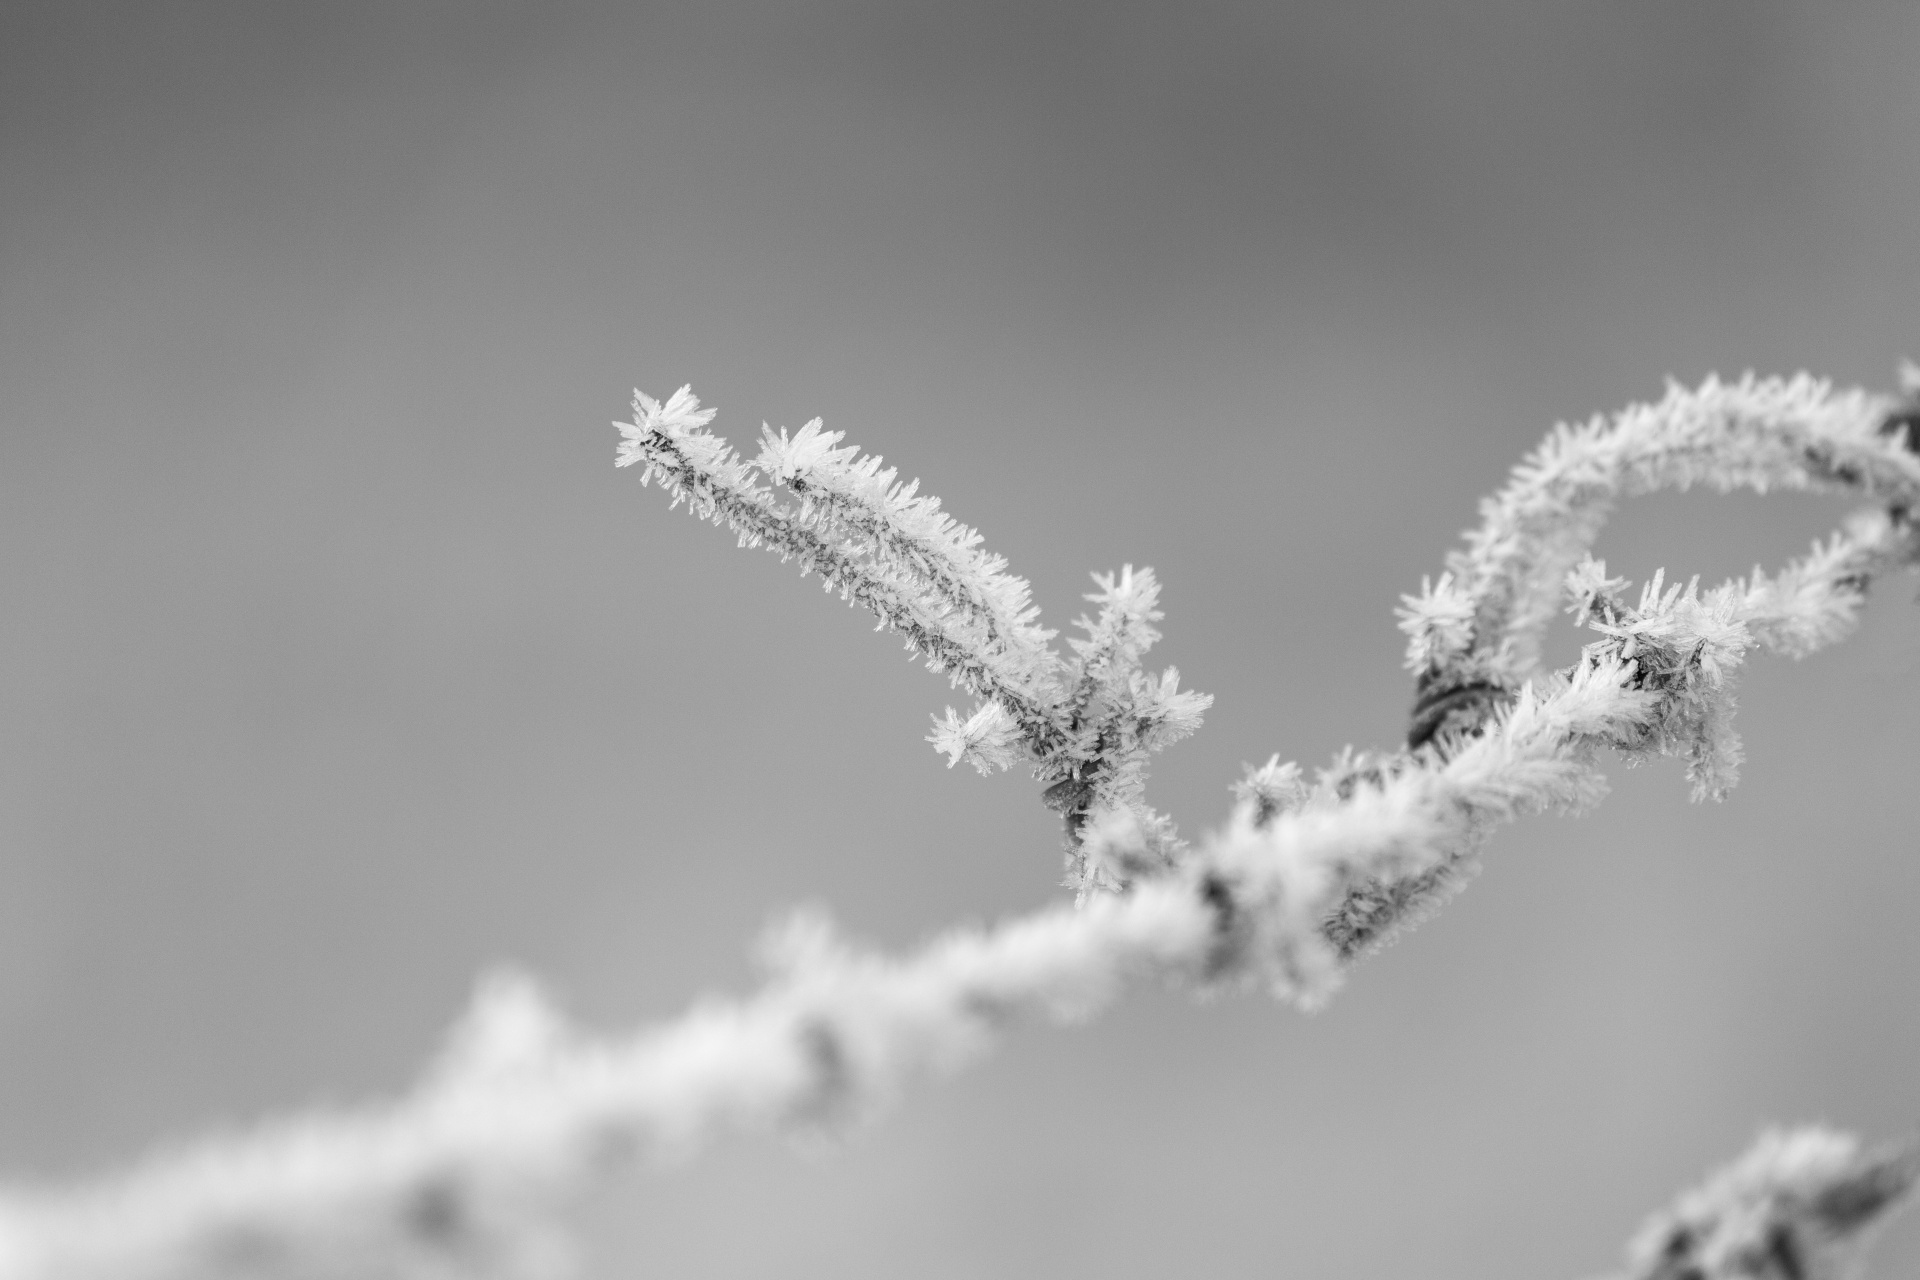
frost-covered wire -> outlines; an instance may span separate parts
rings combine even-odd
[[[1604,786],[1595,765],[1607,753],[1685,755],[1699,791],[1730,786],[1738,752],[1728,726],[1733,675],[1753,647],[1800,655],[1843,635],[1872,576],[1920,558],[1902,407],[1882,404],[1869,442],[1836,411],[1820,418],[1824,481],[1854,483],[1888,503],[1787,569],[1714,588],[1651,582],[1637,596],[1584,553],[1597,503],[1571,456],[1633,457],[1632,476],[1779,477],[1777,440],[1813,432],[1801,418],[1720,412],[1721,434],[1699,427],[1712,384],[1667,416],[1687,429],[1655,430],[1660,414],[1623,414],[1626,436],[1667,439],[1685,465],[1643,438],[1632,450],[1598,430],[1575,434],[1523,467],[1458,566],[1487,565],[1410,597],[1404,618],[1421,670],[1488,691],[1457,699],[1406,748],[1341,755],[1313,781],[1277,759],[1247,774],[1223,828],[1181,847],[1134,790],[1143,753],[1193,727],[1204,703],[1138,670],[1158,621],[1157,584],[1143,571],[1100,580],[1099,610],[1069,667],[1028,662],[1011,639],[1035,624],[1022,595],[981,596],[999,641],[962,601],[966,574],[999,574],[998,561],[966,561],[974,543],[863,463],[833,519],[797,516],[756,475],[799,477],[837,494],[819,452],[795,461],[796,437],[750,465],[703,429],[710,416],[685,389],[663,405],[642,396],[621,452],[696,510],[817,570],[984,696],[982,708],[945,726],[950,755],[1076,761],[1064,784],[1089,894],[989,928],[957,930],[897,959],[851,946],[817,918],[802,917],[769,944],[766,986],[621,1038],[574,1029],[524,977],[490,980],[444,1055],[411,1094],[387,1106],[298,1117],[169,1153],[93,1187],[0,1194],[0,1280],[183,1280],[187,1277],[542,1277],[565,1266],[553,1212],[577,1187],[634,1158],[684,1153],[732,1131],[817,1127],[872,1113],[920,1076],[962,1066],[1014,1020],[1085,1018],[1134,983],[1258,987],[1307,1008],[1328,999],[1354,958],[1421,916],[1457,885],[1494,828],[1523,814],[1592,804]],[[1535,612],[1533,578],[1559,564],[1553,593],[1598,634],[1569,670],[1519,681],[1510,665]],[[1754,1187],[1813,1187],[1792,1170],[1846,1182],[1841,1160],[1767,1157],[1674,1221],[1732,1223]],[[1739,402],[1854,406],[1802,381]],[[1763,1275],[1769,1272],[1646,1271],[1635,1277]],[[1913,1178],[1875,1181],[1890,1205]],[[1825,1199],[1822,1224],[1845,1218]],[[1798,1257],[1823,1256],[1810,1235]]]

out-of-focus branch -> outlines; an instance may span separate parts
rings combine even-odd
[[[1765,1133],[1746,1153],[1682,1196],[1644,1227],[1629,1249],[1630,1267],[1620,1280],[1847,1280],[1859,1274],[1862,1253],[1878,1229],[1909,1201],[1920,1172],[1920,1141],[1914,1140],[1864,1152],[1853,1137],[1816,1126]]]

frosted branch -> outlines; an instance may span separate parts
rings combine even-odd
[[[954,762],[1071,761],[1048,792],[1073,822],[1083,888],[1110,888],[985,929],[956,930],[898,959],[852,947],[819,919],[802,916],[768,943],[768,982],[745,999],[704,1003],[669,1024],[607,1039],[572,1027],[525,977],[490,978],[444,1054],[410,1094],[387,1106],[298,1117],[162,1155],[109,1181],[65,1191],[14,1190],[0,1198],[0,1280],[183,1280],[187,1277],[547,1277],[565,1266],[554,1210],[583,1185],[634,1159],[685,1154],[730,1132],[816,1128],[876,1113],[919,1077],[961,1067],[1015,1021],[1087,1018],[1134,984],[1258,987],[1305,1008],[1326,1001],[1356,957],[1412,922],[1458,885],[1494,828],[1525,813],[1582,807],[1600,797],[1602,753],[1685,755],[1698,790],[1712,794],[1733,782],[1732,679],[1751,648],[1801,655],[1844,635],[1873,576],[1920,557],[1911,506],[1920,484],[1905,407],[1802,380],[1673,391],[1661,405],[1553,437],[1485,508],[1486,526],[1403,613],[1423,690],[1407,748],[1341,755],[1312,782],[1278,758],[1247,774],[1225,827],[1188,849],[1139,795],[1145,754],[1195,728],[1205,701],[1139,669],[1158,620],[1157,585],[1146,571],[1105,579],[1070,681],[1033,655],[1043,640],[1024,595],[964,529],[812,425],[747,463],[704,428],[712,415],[685,389],[664,404],[640,396],[620,454],[694,510],[818,572],[984,700],[966,719],[951,710],[933,737]],[[1635,1248],[1635,1280],[1821,1275],[1915,1181],[1912,1155],[1861,1157],[1846,1140],[1816,1133],[1775,1138],[1652,1227]],[[1695,479],[1720,484],[1850,484],[1887,502],[1787,569],[1705,590],[1655,577],[1630,604],[1627,583],[1580,557],[1613,497]],[[1518,673],[1545,598],[1563,599],[1597,635],[1570,669],[1528,680]],[[815,504],[804,513],[779,502],[763,472]]]
[[[980,551],[981,535],[941,511],[939,498],[917,496],[918,482],[896,484],[896,469],[882,467],[882,460],[839,445],[844,433],[824,431],[817,417],[791,437],[766,427],[757,466],[774,481],[785,485],[801,499],[797,517],[802,523],[839,538],[868,557],[875,569],[922,593],[949,613],[951,626],[972,630],[971,641],[1016,683],[1046,687],[1057,681],[1059,660],[1048,645],[1055,633],[1040,629],[1027,582],[1006,572],[1006,559]]]
[[[1038,747],[1051,750],[1062,737],[1052,682],[1055,659],[1044,650],[1045,634],[1033,630],[1023,584],[971,550],[978,536],[940,517],[927,502],[888,502],[895,515],[912,518],[922,530],[938,530],[954,560],[950,571],[971,574],[986,599],[979,617],[928,584],[945,581],[937,574],[900,571],[908,558],[885,555],[886,540],[849,536],[843,522],[825,518],[823,509],[796,510],[778,501],[772,488],[756,479],[757,463],[749,463],[705,428],[715,411],[702,408],[689,387],[683,387],[663,405],[636,390],[634,424],[615,423],[624,436],[615,465],[646,463],[641,482],[656,481],[697,516],[733,527],[743,547],[767,547],[785,560],[797,557],[802,573],[818,572],[824,587],[875,614],[883,627],[903,633],[909,647],[967,691],[999,703]],[[766,453],[775,476],[796,479],[792,458]]]

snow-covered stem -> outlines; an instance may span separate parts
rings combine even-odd
[[[955,616],[956,625],[979,627],[977,643],[1007,668],[1044,681],[1055,676],[1056,658],[1048,646],[1054,633],[1038,628],[1027,582],[1007,573],[1004,558],[980,551],[981,535],[941,511],[939,498],[917,496],[919,481],[897,484],[895,468],[882,469],[881,459],[838,444],[844,433],[824,431],[817,417],[789,438],[785,430],[763,429],[762,450],[754,465],[801,498],[797,519],[860,550],[878,566],[927,592]]]
[[[767,985],[743,1000],[704,1003],[670,1024],[608,1039],[570,1027],[526,978],[491,979],[447,1051],[411,1094],[388,1106],[302,1117],[176,1152],[92,1188],[0,1196],[0,1280],[166,1280],[220,1276],[541,1277],[563,1266],[552,1210],[581,1184],[632,1158],[685,1153],[730,1131],[818,1127],[873,1113],[919,1076],[961,1066],[1016,1019],[1082,1019],[1141,981],[1208,989],[1254,985],[1306,1008],[1328,999],[1353,960],[1440,902],[1498,825],[1526,813],[1588,805],[1603,789],[1594,763],[1605,753],[1686,755],[1700,792],[1731,786],[1738,753],[1729,725],[1733,674],[1751,647],[1800,656],[1843,635],[1872,576],[1920,557],[1911,510],[1920,485],[1894,405],[1808,383],[1715,385],[1621,417],[1617,439],[1598,429],[1561,434],[1522,468],[1454,569],[1404,610],[1422,685],[1412,745],[1384,753],[1344,753],[1311,784],[1277,759],[1247,775],[1227,823],[1187,848],[1140,795],[1145,753],[1193,728],[1206,702],[1138,669],[1158,621],[1157,584],[1145,570],[1105,579],[1073,665],[1046,650],[1021,584],[975,550],[975,537],[821,434],[773,437],[755,465],[703,430],[710,416],[685,389],[663,405],[641,396],[621,453],[695,510],[819,572],[985,700],[968,718],[949,713],[949,753],[991,766],[1025,756],[1078,827],[1083,896],[989,928],[957,930],[897,959],[848,946],[817,918],[800,918],[769,944]],[[1648,583],[1635,604],[1599,561],[1574,564],[1610,495],[1659,479],[1784,483],[1795,466],[1821,483],[1853,483],[1887,502],[1787,569],[1711,589]],[[1522,681],[1513,663],[1535,614],[1535,581],[1551,563],[1571,609],[1599,634],[1569,670]],[[1725,1218],[1753,1185],[1813,1187],[1792,1170],[1904,1191],[1913,1174],[1859,1174],[1869,1166],[1774,1155],[1683,1214]],[[780,502],[756,471],[833,497],[802,514]],[[1605,485],[1574,457],[1613,459]],[[1840,1203],[1767,1194],[1766,1205]],[[1865,436],[1851,416],[1875,404]]]
[[[823,587],[866,609],[960,687],[1002,706],[1031,741],[1055,749],[1063,735],[1055,709],[1058,660],[1045,647],[1047,635],[1032,628],[1025,584],[1002,573],[1004,562],[981,557],[974,549],[978,535],[947,520],[926,500],[902,502],[882,477],[873,519],[909,522],[918,541],[903,530],[896,541],[913,545],[923,556],[906,555],[888,537],[850,534],[845,520],[833,519],[818,503],[791,508],[757,477],[764,464],[775,479],[795,479],[793,442],[777,450],[770,432],[760,461],[745,462],[725,441],[705,430],[715,411],[703,408],[687,386],[663,403],[635,391],[635,423],[618,425],[624,436],[615,465],[645,464],[641,482],[655,481],[694,514],[734,528],[742,546],[763,546],[821,576]],[[956,606],[954,583],[964,581],[980,598],[967,607]],[[827,461],[818,461],[807,475],[831,471]]]

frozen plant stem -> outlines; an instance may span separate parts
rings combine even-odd
[[[639,393],[617,457],[694,511],[816,574],[977,700],[935,722],[935,748],[986,771],[1026,764],[1066,822],[1068,882],[1077,897],[988,929],[957,930],[900,959],[859,950],[807,916],[770,940],[765,987],[623,1037],[596,1037],[568,1025],[527,978],[490,978],[447,1051],[410,1094],[387,1106],[294,1118],[184,1149],[90,1186],[0,1198],[0,1280],[154,1280],[231,1276],[366,1277],[547,1276],[565,1267],[554,1210],[580,1184],[635,1157],[689,1151],[727,1131],[816,1126],[870,1113],[917,1077],[961,1066],[1012,1020],[1084,1018],[1143,979],[1207,988],[1253,985],[1307,1008],[1328,999],[1353,959],[1411,924],[1461,884],[1491,829],[1521,814],[1590,804],[1602,790],[1601,753],[1686,758],[1697,797],[1721,795],[1737,778],[1732,682],[1751,649],[1802,656],[1846,633],[1874,576],[1920,559],[1917,376],[1908,370],[1903,400],[1839,391],[1806,377],[1671,389],[1661,402],[1553,434],[1482,507],[1483,524],[1401,613],[1417,697],[1405,747],[1343,755],[1313,779],[1277,759],[1243,777],[1224,827],[1190,845],[1144,799],[1149,756],[1196,729],[1210,700],[1142,667],[1162,616],[1151,570],[1096,576],[1095,613],[1063,654],[1040,626],[1025,583],[912,485],[811,423],[793,435],[767,430],[751,462],[706,429],[713,415],[685,388],[662,404]],[[1637,1246],[1635,1278],[1822,1277],[1913,1183],[1911,1153],[1860,1159],[1844,1138],[1780,1138]],[[1856,491],[1876,503],[1798,562],[1707,590],[1654,578],[1635,597],[1585,552],[1617,499],[1690,484]],[[1535,671],[1539,631],[1560,604],[1597,633],[1576,664],[1560,673]]]

